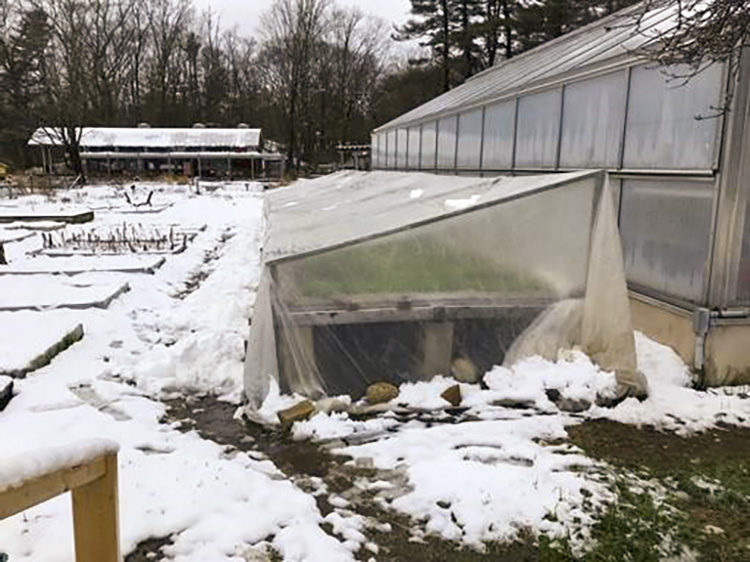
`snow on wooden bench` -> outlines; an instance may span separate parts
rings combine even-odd
[[[35,451],[4,460],[0,468],[0,521],[69,491],[72,496],[76,562],[120,562],[118,509],[117,453],[120,446],[113,441],[98,439],[85,441],[65,446]]]

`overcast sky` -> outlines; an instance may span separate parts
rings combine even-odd
[[[195,6],[201,10],[210,6],[214,11],[219,13],[224,27],[232,27],[236,24],[244,34],[255,35],[257,23],[260,15],[269,8],[274,0],[194,0]],[[376,15],[391,23],[401,24],[406,21],[410,7],[410,0],[337,0],[337,4],[355,6],[359,7],[362,12]]]

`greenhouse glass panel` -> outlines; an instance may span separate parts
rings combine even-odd
[[[435,169],[436,163],[437,128],[436,121],[422,124],[421,159],[420,168],[424,170],[431,170]]]
[[[708,182],[665,180],[623,180],[620,216],[620,227],[624,248],[624,257],[628,280],[647,289],[698,303],[702,301],[711,233],[714,184]]]
[[[387,133],[387,169],[395,169],[397,160],[397,141],[396,130],[389,130]]]
[[[622,141],[627,93],[627,74],[623,71],[609,75],[565,86],[563,106],[563,123],[560,154],[560,166],[564,168],[619,168],[620,148]]]
[[[381,164],[380,141],[381,135],[377,134],[371,134],[372,156],[372,165],[373,169],[377,169],[381,168]]]
[[[483,109],[479,108],[460,115],[458,123],[458,130],[457,167],[462,168],[479,169],[482,143]]]
[[[404,169],[407,167],[408,145],[408,131],[405,129],[398,129],[397,134],[397,169]]]
[[[437,169],[455,169],[456,143],[458,118],[454,115],[440,119],[438,128]]]
[[[409,129],[408,132],[408,168],[414,170],[420,169],[420,155],[421,133],[421,128],[417,126]]]
[[[559,349],[580,346],[602,367],[616,372],[623,392],[642,393],[645,387],[638,377],[621,250],[611,195],[602,196],[604,174],[597,172],[487,179],[413,173],[344,172],[269,194],[269,219],[259,297],[251,328],[245,378],[246,393],[252,408],[260,405],[274,377],[283,392],[295,392],[315,398],[346,393],[358,400],[372,382],[425,380],[439,374],[450,374],[457,361],[471,365],[476,381],[492,367],[535,355],[556,359]]]
[[[679,79],[672,78],[656,68],[642,66],[632,69],[630,97],[628,113],[623,167],[633,169],[710,169],[714,166],[718,131],[721,123],[718,107],[722,105],[722,65],[715,64],[698,74],[685,84]],[[690,71],[686,68],[678,67],[669,72],[678,76]]]
[[[508,170],[512,168],[513,164],[516,110],[516,101],[514,100],[487,106],[485,114],[482,165],[482,169],[503,169]]]
[[[561,96],[561,89],[553,90],[525,96],[519,98],[515,167],[520,168],[552,168],[556,167],[560,126]]]

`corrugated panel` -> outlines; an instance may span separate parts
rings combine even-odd
[[[473,77],[464,84],[381,126],[378,130],[421,121],[513,94],[552,81],[566,74],[620,59],[625,62],[639,58],[634,51],[652,41],[655,35],[674,28],[674,7],[657,8],[640,18],[642,6],[636,5],[587,26],[504,62]]]
[[[129,147],[148,148],[208,148],[212,147],[257,148],[260,143],[261,129],[165,128],[126,128],[84,128],[81,137],[81,146],[87,148]],[[60,145],[60,134],[54,129],[40,128],[33,134],[29,144],[34,145],[55,146]]]

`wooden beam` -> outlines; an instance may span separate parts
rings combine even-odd
[[[511,316],[532,310],[543,311],[550,303],[537,302],[523,304],[517,303],[486,305],[488,304],[470,305],[445,305],[402,307],[396,306],[366,307],[356,310],[336,309],[302,310],[291,312],[290,316],[293,324],[299,326],[359,324],[381,322],[434,321],[470,319],[488,319]]]
[[[66,468],[44,475],[33,480],[11,488],[0,490],[0,520],[7,518],[48,500],[79,487],[84,486],[104,476],[107,470],[107,466],[104,458],[100,457],[84,464]]]

